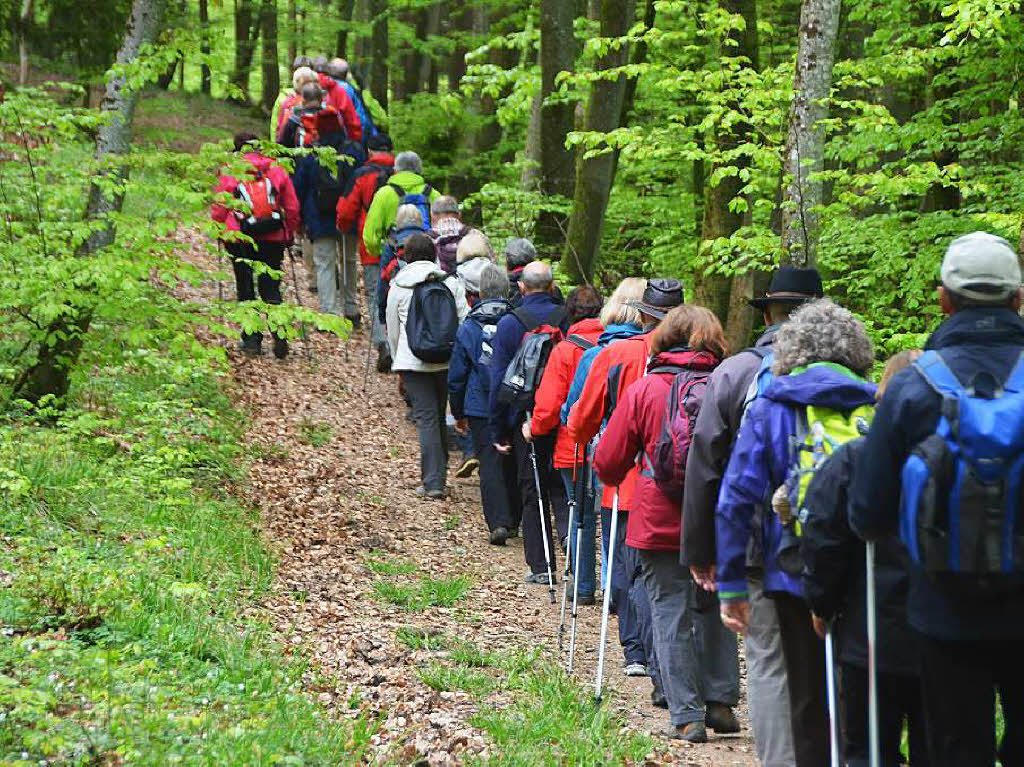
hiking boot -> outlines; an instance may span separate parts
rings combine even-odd
[[[740,732],[740,724],[731,707],[720,703],[709,702],[706,704],[705,725],[719,734],[732,734]]]
[[[287,340],[276,336],[273,343],[273,353],[276,358],[280,360],[286,358],[289,352],[289,345]]]
[[[359,330],[361,326],[361,315],[356,314],[354,315],[346,315],[346,319],[350,321],[352,324],[353,331]]]
[[[464,459],[455,472],[455,476],[459,478],[469,478],[479,467],[479,460],[474,456],[469,456]]]
[[[392,358],[386,344],[380,344],[377,348],[377,358],[376,369],[378,373],[386,374],[391,372],[392,362]]]
[[[707,735],[706,728],[703,722],[698,721],[679,726],[674,726],[670,725],[666,733],[669,738],[680,740],[691,743],[707,743]]]
[[[421,485],[417,486],[414,492],[417,497],[425,497],[427,492],[425,486]]]
[[[262,353],[262,345],[260,339],[253,336],[254,337],[243,338],[239,343],[238,347],[241,352],[248,356],[260,356]]]
[[[653,686],[650,697],[652,706],[663,709],[668,709],[667,699],[662,690],[658,686]]]
[[[592,606],[596,604],[596,599],[595,595],[591,594],[592,595],[579,595],[577,598],[577,604],[583,606]]]
[[[489,542],[491,545],[504,546],[509,535],[509,531],[507,528],[499,526],[490,532]]]
[[[538,573],[534,573],[530,572],[524,579],[526,583],[530,584],[549,585],[548,576],[546,572]],[[552,573],[552,585],[556,579]]]
[[[446,500],[449,496],[447,489],[440,489],[438,490],[426,490],[425,497],[430,500]]]
[[[648,671],[645,664],[637,662],[632,662],[625,665],[624,670],[625,677],[643,677],[648,676]]]
[[[520,534],[518,526],[509,528],[508,537],[510,539],[519,538]]]

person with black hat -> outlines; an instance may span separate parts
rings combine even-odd
[[[824,296],[821,278],[816,270],[784,267],[774,273],[766,295],[748,302],[762,313],[766,328],[754,346],[743,350],[723,362],[712,374],[694,430],[687,465],[683,503],[681,562],[690,568],[695,581],[709,591],[714,589],[716,548],[715,537],[715,509],[721,483],[745,408],[755,395],[760,371],[769,370],[774,334],[796,308],[808,301]],[[772,601],[763,597],[759,551],[751,557],[748,577],[750,617],[744,641],[747,670],[749,707],[758,757],[765,767],[780,767],[795,763],[786,672],[779,634],[779,619]]]

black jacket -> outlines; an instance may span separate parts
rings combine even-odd
[[[916,369],[910,367],[894,377],[877,409],[851,486],[850,517],[851,527],[863,538],[876,540],[897,531],[901,470],[912,448],[936,429],[942,399]],[[936,328],[925,348],[938,350],[960,382],[1005,380],[1024,349],[1024,321],[1009,308],[968,308],[957,312]],[[911,566],[911,586],[908,601],[908,619],[912,627],[929,637],[951,640],[1024,639],[1024,589],[1000,599],[958,599],[936,588],[919,567]]]
[[[806,506],[810,513],[803,527],[801,550],[804,562],[803,581],[805,596],[813,612],[825,620],[835,619],[834,632],[841,662],[867,667],[866,618],[867,620],[865,545],[850,529],[848,518],[848,493],[855,465],[862,452],[864,439],[857,439],[841,446],[816,472],[807,489]],[[906,607],[909,582],[906,568],[908,558],[900,541],[891,535],[877,541],[875,548],[876,615],[877,619],[877,661],[880,672],[915,675],[918,658],[915,635],[906,623]]]

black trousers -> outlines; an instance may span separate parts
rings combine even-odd
[[[231,258],[236,281],[237,301],[251,301],[256,299],[258,288],[259,296],[266,304],[282,304],[282,298],[279,280],[265,273],[255,275],[252,267],[247,261],[261,262],[277,272],[281,270],[284,252],[284,245],[279,243],[258,242],[254,245],[240,242],[225,243],[225,249]],[[242,333],[242,341],[259,344],[262,340],[262,334],[258,331],[251,334]]]
[[[791,725],[797,767],[818,767],[830,764],[830,745],[826,687],[824,642],[814,633],[808,608],[803,600],[789,595],[779,595],[774,597],[780,624],[780,638],[782,644],[790,695]]]
[[[547,569],[541,528],[536,479],[531,458],[531,445],[523,439],[520,429],[516,427],[513,432],[513,450],[517,468],[519,493],[521,502],[521,520],[525,559],[532,573],[545,573]],[[557,502],[557,498],[561,497],[561,505],[565,506],[564,491],[560,477],[556,475],[552,466],[553,438],[546,436],[536,438],[533,443],[536,454],[537,471],[539,476],[544,509],[545,526],[548,539],[548,552],[553,572],[557,569],[555,555],[555,530],[552,526],[552,501]]]
[[[1024,640],[981,641],[943,641],[922,637],[922,695],[931,765],[954,767],[991,767],[997,756],[995,725],[995,695],[998,690],[1005,724],[1004,735],[997,754],[1005,767],[1013,767],[1024,764],[1024,666],[1020,660]]]
[[[927,767],[929,763],[921,694],[921,682],[920,677],[887,673],[878,673],[878,710],[881,761],[885,767],[897,767],[901,764],[900,750],[904,720],[908,725],[911,764],[917,767]],[[867,668],[852,664],[841,664],[841,706],[844,763],[852,767],[868,767],[870,759],[868,712],[869,701]]]
[[[513,456],[499,454],[493,445],[487,417],[468,417],[474,452],[480,463],[479,468],[480,489],[484,516],[489,532],[499,527],[513,528],[518,526],[518,521],[514,521],[512,509],[520,504],[516,466]]]

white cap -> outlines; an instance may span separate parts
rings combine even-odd
[[[977,231],[954,240],[949,246],[943,259],[940,272],[942,284],[949,290],[968,299],[988,303],[996,303],[1008,298],[1021,288],[1021,270],[1017,255],[1006,240],[993,234]]]

